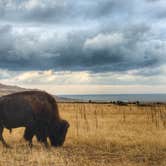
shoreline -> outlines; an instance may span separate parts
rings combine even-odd
[[[145,106],[148,105],[156,105],[154,106],[159,105],[166,105],[166,102],[156,102],[158,101],[155,102],[141,101],[129,102],[131,101],[126,102],[120,101],[95,101],[89,100],[91,101],[85,101],[71,100],[72,101],[68,100],[56,100],[57,103],[61,103],[72,104],[111,104],[124,106],[131,105]]]

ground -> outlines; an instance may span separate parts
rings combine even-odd
[[[5,149],[0,143],[0,166],[22,165],[43,166],[47,165],[50,166],[113,166],[166,166],[166,131],[165,127],[166,115],[166,105],[162,104],[142,105],[135,104],[121,105],[113,104],[73,103],[58,103],[61,117],[69,121],[70,126],[64,146],[59,148],[51,148],[47,149],[42,145],[38,143],[34,137],[34,146],[31,150],[28,145],[22,137],[24,128],[14,129],[11,135],[8,130],[5,130],[4,135],[5,138],[8,143],[14,147],[11,149]]]

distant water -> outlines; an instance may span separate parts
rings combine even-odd
[[[59,95],[62,97],[73,99],[87,101],[91,100],[94,101],[122,101],[126,102],[130,101],[131,102],[135,101],[146,102],[166,102],[166,94],[103,94],[101,95]]]

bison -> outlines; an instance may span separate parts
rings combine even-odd
[[[42,91],[27,91],[23,92],[20,92],[0,97],[0,141],[2,141],[3,145],[7,147],[9,147],[7,143],[5,141],[3,137],[3,129],[6,128],[10,130],[11,132],[12,128],[25,127],[24,136],[24,137],[29,143],[30,147],[32,147],[32,139],[35,134],[36,136],[38,141],[44,143],[46,147],[48,146],[47,139],[48,137],[50,140],[50,142],[52,146],[60,146],[64,143],[67,132],[69,125],[69,123],[65,120],[61,119],[59,113],[57,104],[54,98],[54,97],[47,93]]]

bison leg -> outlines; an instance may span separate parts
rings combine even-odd
[[[45,145],[46,148],[48,148],[47,136],[47,132],[44,126],[42,129],[38,129],[36,133],[37,140]]]
[[[3,137],[3,128],[4,127],[0,126],[0,141],[2,142],[3,146],[5,146],[7,148],[11,148],[5,141]]]
[[[47,137],[43,137],[40,141],[42,143],[43,143],[46,148],[50,147],[49,146],[48,142],[47,141]]]
[[[33,145],[32,140],[32,139],[34,135],[34,130],[30,127],[26,127],[25,131],[24,132],[24,139],[30,142],[29,143],[30,148],[32,148]]]
[[[48,142],[47,141],[47,136],[45,135],[42,141],[45,147],[48,148],[49,146]]]

